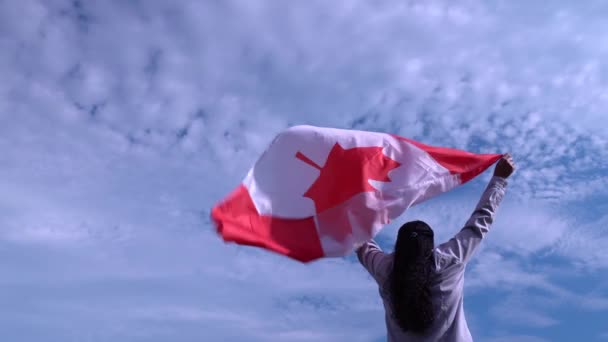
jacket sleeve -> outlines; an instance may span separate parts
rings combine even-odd
[[[466,264],[474,254],[485,235],[489,230],[493,222],[496,211],[504,196],[508,182],[503,178],[497,177],[493,177],[487,187],[477,205],[475,210],[463,228],[451,239],[438,247],[441,252],[452,256],[460,263]]]
[[[370,240],[357,249],[357,256],[359,261],[366,269],[375,280],[379,283],[383,281],[386,276],[387,257],[385,253],[383,252],[379,246],[374,240]]]

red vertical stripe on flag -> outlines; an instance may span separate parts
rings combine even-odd
[[[465,183],[472,179],[483,172],[503,156],[500,154],[476,154],[456,149],[426,145],[410,139],[394,135],[395,138],[406,141],[425,151],[435,160],[441,165],[450,171],[451,174],[460,174],[461,183]]]
[[[259,214],[245,186],[240,185],[221,203],[213,208],[211,217],[215,222],[218,232],[224,240],[244,245],[263,247],[303,262],[308,262],[320,258],[324,255],[318,235],[313,217],[298,219],[286,219],[263,215]]]

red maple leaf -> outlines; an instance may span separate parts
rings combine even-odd
[[[372,180],[389,182],[388,172],[401,164],[383,154],[383,147],[359,147],[344,149],[337,142],[331,150],[323,167],[319,166],[300,152],[296,153],[297,158],[320,170],[320,175],[303,196],[310,198],[314,201],[317,214],[334,207],[360,193],[377,191],[368,181]]]

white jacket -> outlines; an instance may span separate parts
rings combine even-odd
[[[373,240],[360,247],[356,252],[361,263],[378,283],[385,310],[385,317],[389,342],[414,341],[472,341],[472,337],[469,331],[463,308],[463,291],[465,267],[491,226],[494,215],[505,193],[507,181],[499,177],[493,177],[482,196],[474,212],[463,228],[451,239],[435,248],[434,252],[435,260],[435,275],[431,290],[436,316],[433,324],[423,336],[402,331],[392,316],[389,299],[390,293],[390,285],[387,280],[392,269],[393,259],[393,254],[385,254]]]

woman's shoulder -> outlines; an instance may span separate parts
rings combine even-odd
[[[462,266],[458,259],[453,256],[453,255],[445,253],[439,248],[434,248],[433,254],[435,261],[435,272],[442,272],[448,269],[453,269],[451,268]]]

